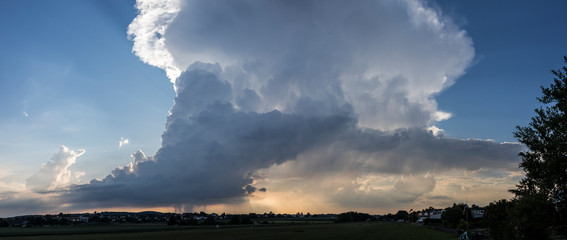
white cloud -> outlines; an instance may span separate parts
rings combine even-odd
[[[77,151],[70,150],[65,146],[61,146],[58,152],[54,154],[50,161],[44,163],[38,172],[26,179],[26,187],[31,190],[39,192],[44,191],[49,191],[57,189],[59,187],[65,187],[74,182],[85,173],[83,172],[74,172],[69,169],[75,162],[76,158],[84,154],[85,150],[81,149]]]
[[[0,217],[4,217],[27,214],[39,214],[53,212],[59,212],[69,210],[64,202],[60,199],[61,191],[67,190],[71,186],[78,183],[79,179],[85,175],[85,172],[75,171],[70,169],[78,157],[84,154],[85,150],[71,150],[65,146],[60,146],[59,150],[54,154],[50,160],[42,164],[40,170],[23,181],[19,180],[4,181],[0,181]]]
[[[435,126],[432,126],[427,128],[427,130],[430,132],[435,136],[441,136],[443,134],[444,130],[445,129],[441,129]]]
[[[452,114],[450,113],[440,111],[436,111],[434,114],[434,116],[433,120],[436,121],[443,121],[448,119],[452,117]]]
[[[119,148],[123,146],[124,145],[128,144],[129,142],[129,140],[124,138],[125,137],[121,137],[121,139],[119,141]]]
[[[180,0],[137,0],[136,7],[139,11],[138,15],[128,27],[128,35],[134,42],[133,51],[144,63],[164,69],[167,75],[172,81],[178,77],[181,71],[175,65],[172,57],[166,49],[166,39],[162,36],[166,33],[168,26],[180,10]]]
[[[134,38],[134,51],[144,61],[167,70],[172,82],[180,74],[169,74],[172,68],[183,70],[196,62],[218,63],[224,80],[231,84],[231,102],[236,103],[237,107],[256,112],[268,112],[276,109],[285,113],[296,112],[297,103],[303,99],[330,104],[351,105],[358,117],[358,126],[386,130],[392,130],[405,127],[424,127],[432,121],[440,121],[449,118],[450,114],[439,112],[433,96],[453,83],[455,79],[464,73],[474,56],[472,40],[448,18],[444,17],[441,12],[428,7],[425,2],[416,0],[398,1],[381,1],[358,1],[346,4],[342,1],[304,1],[300,2],[278,1],[240,1],[236,2],[200,1],[167,2],[161,5],[149,4],[142,0],[137,6],[141,13],[131,25],[129,31],[132,36],[151,36],[151,38]],[[144,51],[137,49],[138,44],[144,47]]]

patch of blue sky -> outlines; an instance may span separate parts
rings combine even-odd
[[[131,53],[132,43],[127,37],[126,28],[136,14],[133,1],[1,1],[0,6],[0,28],[4,34],[0,38],[0,109],[0,129],[3,133],[0,139],[0,148],[6,161],[21,161],[21,149],[29,149],[50,156],[59,145],[66,145],[72,148],[85,148],[87,152],[76,167],[88,168],[92,164],[108,164],[110,169],[130,160],[128,156],[139,148],[151,153],[157,150],[161,144],[160,137],[168,110],[171,106],[174,93],[171,85],[162,70],[148,66]],[[118,142],[122,136],[129,138],[132,143],[119,150],[121,157],[108,153],[118,150]],[[30,168],[37,168],[45,158],[25,159]],[[107,157],[122,158],[123,162],[96,160]],[[105,171],[101,172],[85,177],[100,177]]]
[[[526,126],[534,114],[533,110],[540,105],[536,99],[541,93],[539,86],[548,86],[554,77],[548,71],[562,66],[562,56],[567,55],[567,32],[560,30],[564,28],[564,9],[567,9],[567,2],[563,1],[437,1],[444,13],[456,19],[473,39],[476,55],[475,63],[468,69],[466,74],[456,81],[456,84],[447,89],[436,98],[440,109],[453,113],[453,118],[437,124],[447,135],[459,138],[493,139],[498,142],[509,142],[516,141],[513,136],[516,125]]]

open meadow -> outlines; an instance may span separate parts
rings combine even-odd
[[[325,223],[315,224],[290,224],[221,226],[217,228],[213,226],[209,227],[193,227],[171,226],[155,224],[151,225],[133,224],[101,225],[86,225],[58,227],[26,228],[8,228],[0,229],[0,239],[38,239],[42,240],[55,239],[198,239],[229,239],[233,240],[240,239],[366,239],[392,240],[433,239],[438,240],[453,239],[457,236],[428,229],[420,225],[402,223],[380,222],[351,223],[329,224]]]

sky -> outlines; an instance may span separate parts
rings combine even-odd
[[[466,202],[485,205],[494,200],[512,197],[508,192],[522,177],[517,153],[524,150],[513,137],[515,125],[527,126],[538,104],[539,89],[552,81],[550,70],[562,67],[562,56],[567,54],[567,34],[561,29],[565,1],[423,1],[419,0],[335,1],[89,1],[6,1],[0,1],[0,165],[0,217],[28,214],[114,210],[207,211],[240,213],[255,212],[340,212],[353,210],[379,214]]]

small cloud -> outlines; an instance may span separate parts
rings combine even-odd
[[[438,121],[442,121],[450,119],[452,116],[452,114],[450,113],[440,111],[436,111],[434,114],[434,120],[440,122]]]
[[[246,185],[243,189],[249,194],[250,194],[254,193],[257,189],[254,187],[250,185]]]
[[[128,144],[129,142],[129,140],[124,138],[125,137],[121,137],[120,141],[119,142],[119,148],[123,146],[124,145]]]
[[[442,195],[436,195],[428,197],[431,199],[438,200],[450,200],[454,199],[448,196]]]
[[[444,129],[441,129],[435,126],[432,126],[426,129],[433,134],[435,136],[442,136],[444,131]]]
[[[261,192],[265,192],[268,190],[264,187],[261,188],[257,190]]]

